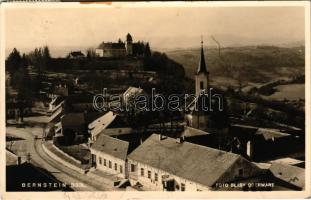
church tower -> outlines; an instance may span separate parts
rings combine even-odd
[[[130,56],[133,55],[133,41],[132,36],[128,33],[126,37],[126,54]]]
[[[200,59],[199,63],[195,76],[195,95],[198,96],[203,91],[205,91],[205,93],[208,93],[209,83],[209,73],[206,66],[204,54],[203,45],[203,41],[202,39],[201,44]]]
[[[198,96],[198,101],[195,103],[198,104],[197,110],[192,111],[192,127],[203,130],[207,130],[208,128],[208,123],[209,119],[208,114],[206,111],[202,110],[201,103],[203,98],[206,98],[206,96],[201,96],[199,95],[203,92],[208,95],[209,85],[209,74],[205,61],[203,46],[203,41],[201,41],[200,59],[198,67],[195,76],[195,94],[197,98]]]
[[[213,139],[210,138],[215,147],[224,150],[228,150],[230,147],[231,138],[228,134],[230,123],[227,111],[227,107],[226,100],[221,93],[215,93],[214,95],[210,94],[209,76],[209,72],[205,61],[203,45],[203,41],[201,41],[201,45],[200,56],[199,64],[195,76],[195,94],[197,98],[195,104],[196,105],[191,114],[190,121],[191,121],[190,125],[194,128],[202,130],[214,135],[213,136]],[[200,95],[204,90],[204,95]],[[222,109],[220,109],[219,105],[222,105]],[[207,109],[205,108],[208,104]]]

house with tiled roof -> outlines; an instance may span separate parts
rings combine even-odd
[[[236,154],[219,150],[187,142],[181,138],[175,139],[157,134],[153,134],[131,153],[128,155],[129,177],[132,185],[142,185],[149,190],[182,191],[193,191],[212,190],[219,185],[253,177],[260,176],[263,171],[258,167],[241,156]]]
[[[99,134],[105,129],[113,122],[117,115],[115,114],[111,111],[108,112],[99,117],[93,121],[88,125],[88,129],[91,136],[91,140],[94,141],[95,141]]]
[[[60,122],[56,124],[56,126],[59,124],[60,131],[60,135],[63,136],[64,139],[66,144],[70,144],[78,140],[83,139],[86,131],[85,128],[85,118],[84,113],[67,113],[61,117]],[[57,128],[56,131],[57,133]]]
[[[297,190],[303,190],[305,187],[305,169],[298,167],[285,164],[277,162],[273,162],[270,167],[269,170],[273,176],[273,179],[272,179],[275,183],[281,187],[288,189]]]
[[[122,140],[105,135],[101,133],[90,149],[91,153],[92,165],[94,167],[98,170],[114,175],[121,178],[127,178],[128,174],[127,173],[127,156],[131,150],[130,143]]]
[[[282,131],[278,129],[265,128],[261,128],[247,125],[236,124],[232,124],[229,131],[232,136],[238,139],[241,144],[241,149],[240,153],[244,156],[252,160],[257,161],[264,160],[268,158],[273,158],[285,155],[298,150],[303,150],[304,146],[301,144],[302,138],[298,137],[297,135],[293,135]]]

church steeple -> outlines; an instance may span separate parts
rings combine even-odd
[[[204,54],[203,45],[203,38],[201,41],[201,47],[199,64],[195,75],[196,89],[195,87],[196,95],[197,96],[203,91],[207,92],[209,88],[209,73],[206,66]]]
[[[203,39],[201,39],[201,47],[199,64],[195,76],[195,94],[198,99],[197,104],[198,102],[198,112],[193,112],[192,119],[192,127],[203,130],[206,130],[208,127],[208,117],[207,113],[200,109],[202,108],[202,107],[199,102],[202,102],[203,99],[206,99],[207,96],[201,94],[208,94],[209,90],[209,74],[207,70],[204,56],[203,43]]]
[[[203,40],[201,40],[201,47],[200,60],[199,65],[197,70],[197,74],[202,73],[208,73],[205,61],[203,46]]]

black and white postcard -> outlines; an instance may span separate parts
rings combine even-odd
[[[310,196],[310,2],[280,2],[127,2],[103,3],[9,2],[1,4],[1,150],[1,195],[5,199],[110,199],[217,198],[250,197],[305,198]]]

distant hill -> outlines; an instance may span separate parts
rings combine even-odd
[[[272,46],[247,46],[243,47],[228,47],[221,50],[222,57],[233,66],[243,66],[244,71],[243,72],[247,81],[255,83],[263,83],[277,78],[294,76],[296,74],[304,74],[304,67],[305,63],[304,58],[305,54],[304,50],[304,46],[294,47],[289,48]],[[166,50],[165,52],[170,58],[184,66],[186,75],[190,78],[192,78],[198,65],[200,52],[199,54],[200,48],[194,49],[186,49]],[[211,80],[224,76],[224,70],[220,62],[217,48],[205,48],[205,57],[211,76]]]

